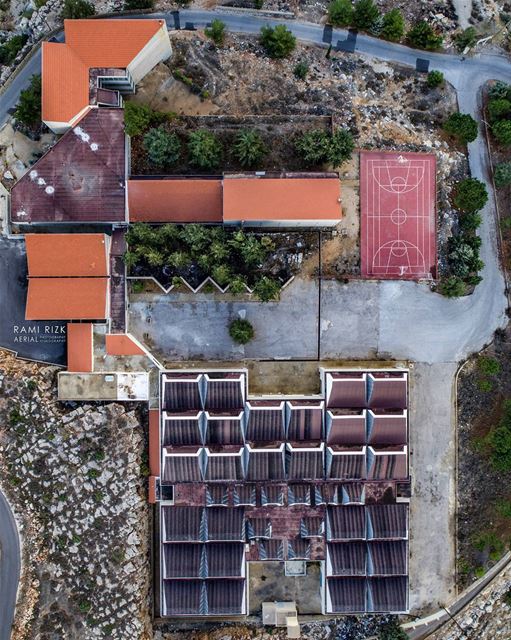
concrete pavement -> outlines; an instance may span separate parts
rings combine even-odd
[[[20,552],[18,532],[12,512],[6,499],[0,490],[0,640],[9,640],[11,636],[11,629],[14,617],[14,611],[20,571]]]

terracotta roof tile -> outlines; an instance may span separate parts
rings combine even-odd
[[[67,325],[67,364],[69,372],[92,372],[93,368],[93,341],[92,324],[88,323],[83,323],[79,324],[75,323]]]
[[[107,313],[108,278],[29,278],[28,294],[25,317],[26,320],[49,320],[70,319],[79,320],[106,319]]]
[[[46,277],[53,277],[64,276],[69,277],[108,276],[108,261],[106,236],[102,234],[85,234],[25,234],[29,276]]]

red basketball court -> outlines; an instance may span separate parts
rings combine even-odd
[[[374,278],[415,279],[436,277],[436,215],[435,211],[436,191],[436,163],[434,154],[387,152],[360,152],[361,221],[361,272],[363,277]]]

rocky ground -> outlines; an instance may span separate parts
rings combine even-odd
[[[502,417],[504,399],[511,397],[511,336],[508,330],[497,333],[494,343],[484,354],[496,359],[500,366],[500,372],[493,376],[483,376],[477,357],[470,360],[464,366],[459,377],[458,392],[458,574],[460,587],[465,587],[495,562],[509,545],[511,537],[511,517],[498,506],[511,500],[511,473],[500,473],[493,469],[490,463],[487,448],[484,443],[485,437]]]
[[[142,639],[151,637],[149,614],[150,575],[148,553],[149,514],[145,494],[145,437],[137,410],[116,404],[90,405],[61,404],[56,401],[56,368],[17,361],[12,355],[0,352],[0,485],[12,504],[21,531],[23,572],[13,640],[31,639],[46,640],[91,640],[95,638]]]

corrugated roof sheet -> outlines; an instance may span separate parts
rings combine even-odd
[[[369,601],[373,605],[368,607],[368,611],[381,612],[402,612],[407,610],[408,606],[408,579],[405,577],[380,577],[378,578],[369,578],[368,582],[370,594],[369,595]]]
[[[171,377],[165,376],[163,382],[163,409],[168,412],[182,412],[192,410],[202,410],[202,404],[199,387],[199,383],[201,376],[198,374],[183,374],[180,376],[174,375]]]
[[[242,607],[245,584],[245,580],[234,580],[221,579],[217,580],[207,580],[208,613],[211,615],[234,615],[242,613]]]
[[[368,543],[371,571],[371,575],[407,575],[408,542],[404,540],[399,541],[374,541]]]
[[[368,376],[368,406],[377,409],[405,409],[407,406],[407,379],[405,373],[380,374],[371,372]]]
[[[233,417],[226,417],[221,419],[217,418],[207,420],[206,435],[206,444],[211,445],[240,445],[244,442],[243,437],[241,420]]]
[[[288,402],[289,419],[288,428],[288,439],[291,441],[319,441],[322,437],[322,428],[323,418],[322,403],[312,403],[309,407],[305,405],[297,402]]]
[[[246,430],[246,441],[257,443],[266,442],[280,442],[285,440],[285,430],[283,408],[272,407],[251,409],[249,410],[248,424]]]
[[[349,506],[334,506],[328,507],[328,540],[366,539],[366,523],[365,506],[351,505]]]
[[[25,234],[29,277],[85,277],[100,276],[105,277],[109,275],[109,267],[107,238],[105,234],[81,233],[77,234],[67,233],[55,233]]]
[[[206,459],[206,465],[205,479],[210,481],[225,480],[223,481],[241,480],[244,476],[241,456],[236,453],[231,454],[219,455],[209,455]]]
[[[198,615],[202,613],[207,614],[205,591],[205,586],[203,582],[198,580],[164,580],[163,586],[165,609],[165,615]]]
[[[371,535],[370,537],[374,539],[397,538],[406,538],[408,533],[408,505],[404,504],[390,504],[386,505],[373,505],[366,507],[369,518]]]
[[[268,451],[263,449],[251,450],[248,460],[248,464],[246,478],[252,481],[277,480],[282,480],[286,478],[283,453],[279,451]]]
[[[245,524],[244,511],[242,507],[233,508],[227,507],[211,507],[206,510],[208,540],[229,541],[244,541],[244,528]]]
[[[328,444],[334,444],[346,446],[361,445],[366,442],[366,419],[364,415],[333,415],[327,417],[328,429],[328,435],[327,440]]]
[[[30,170],[15,184],[11,192],[11,220],[15,223],[52,222],[121,222],[125,220],[125,193],[124,184],[125,162],[124,115],[121,109],[92,108],[71,130],[67,131],[49,151],[33,165]]]
[[[108,278],[29,278],[27,301],[25,316],[25,320],[101,320],[107,318]]]
[[[165,419],[163,431],[163,447],[172,446],[176,447],[181,446],[202,445],[202,437],[199,425],[199,415],[194,411],[187,413],[183,413],[181,419]]]
[[[369,434],[368,443],[376,446],[399,445],[403,445],[407,443],[407,419],[406,412],[398,413],[375,413],[368,411],[368,428]]]
[[[69,372],[91,372],[93,369],[93,328],[91,323],[73,323],[67,325],[67,367]]]
[[[164,578],[196,578],[201,577],[201,564],[203,553],[204,545],[187,543],[183,544],[177,543],[167,543],[163,545],[164,557]]]
[[[164,505],[161,509],[163,524],[164,541],[185,541],[189,542],[202,540],[201,530],[201,526],[203,519],[204,508],[187,506],[172,506]]]
[[[129,216],[130,222],[148,222],[201,223],[222,222],[222,181],[218,179],[196,179],[192,178],[178,179],[132,179],[127,182]]]
[[[164,483],[185,482],[198,482],[202,480],[202,475],[199,456],[194,456],[181,455],[177,454],[169,455],[164,457],[163,477],[162,479]]]
[[[323,451],[318,448],[311,448],[307,450],[294,450],[288,446],[288,466],[287,477],[291,480],[315,480],[324,478],[324,462]]]
[[[365,542],[337,542],[328,544],[328,552],[331,564],[331,575],[336,576],[366,576],[366,566],[367,550]]]
[[[367,587],[365,578],[349,577],[351,578],[329,578],[327,582],[330,597],[332,605],[332,611],[336,613],[359,612],[365,611],[366,607],[366,591]]]
[[[364,408],[366,405],[366,387],[365,374],[356,372],[354,373],[329,373],[326,374],[327,387],[330,386],[330,391],[327,395],[326,402],[327,408]]]
[[[242,410],[244,405],[244,395],[243,390],[244,376],[233,374],[230,379],[208,379],[207,386],[205,404],[205,408],[210,411],[234,410],[235,409]]]
[[[210,543],[206,545],[208,577],[240,577],[242,573],[242,566],[244,558],[244,543]]]

